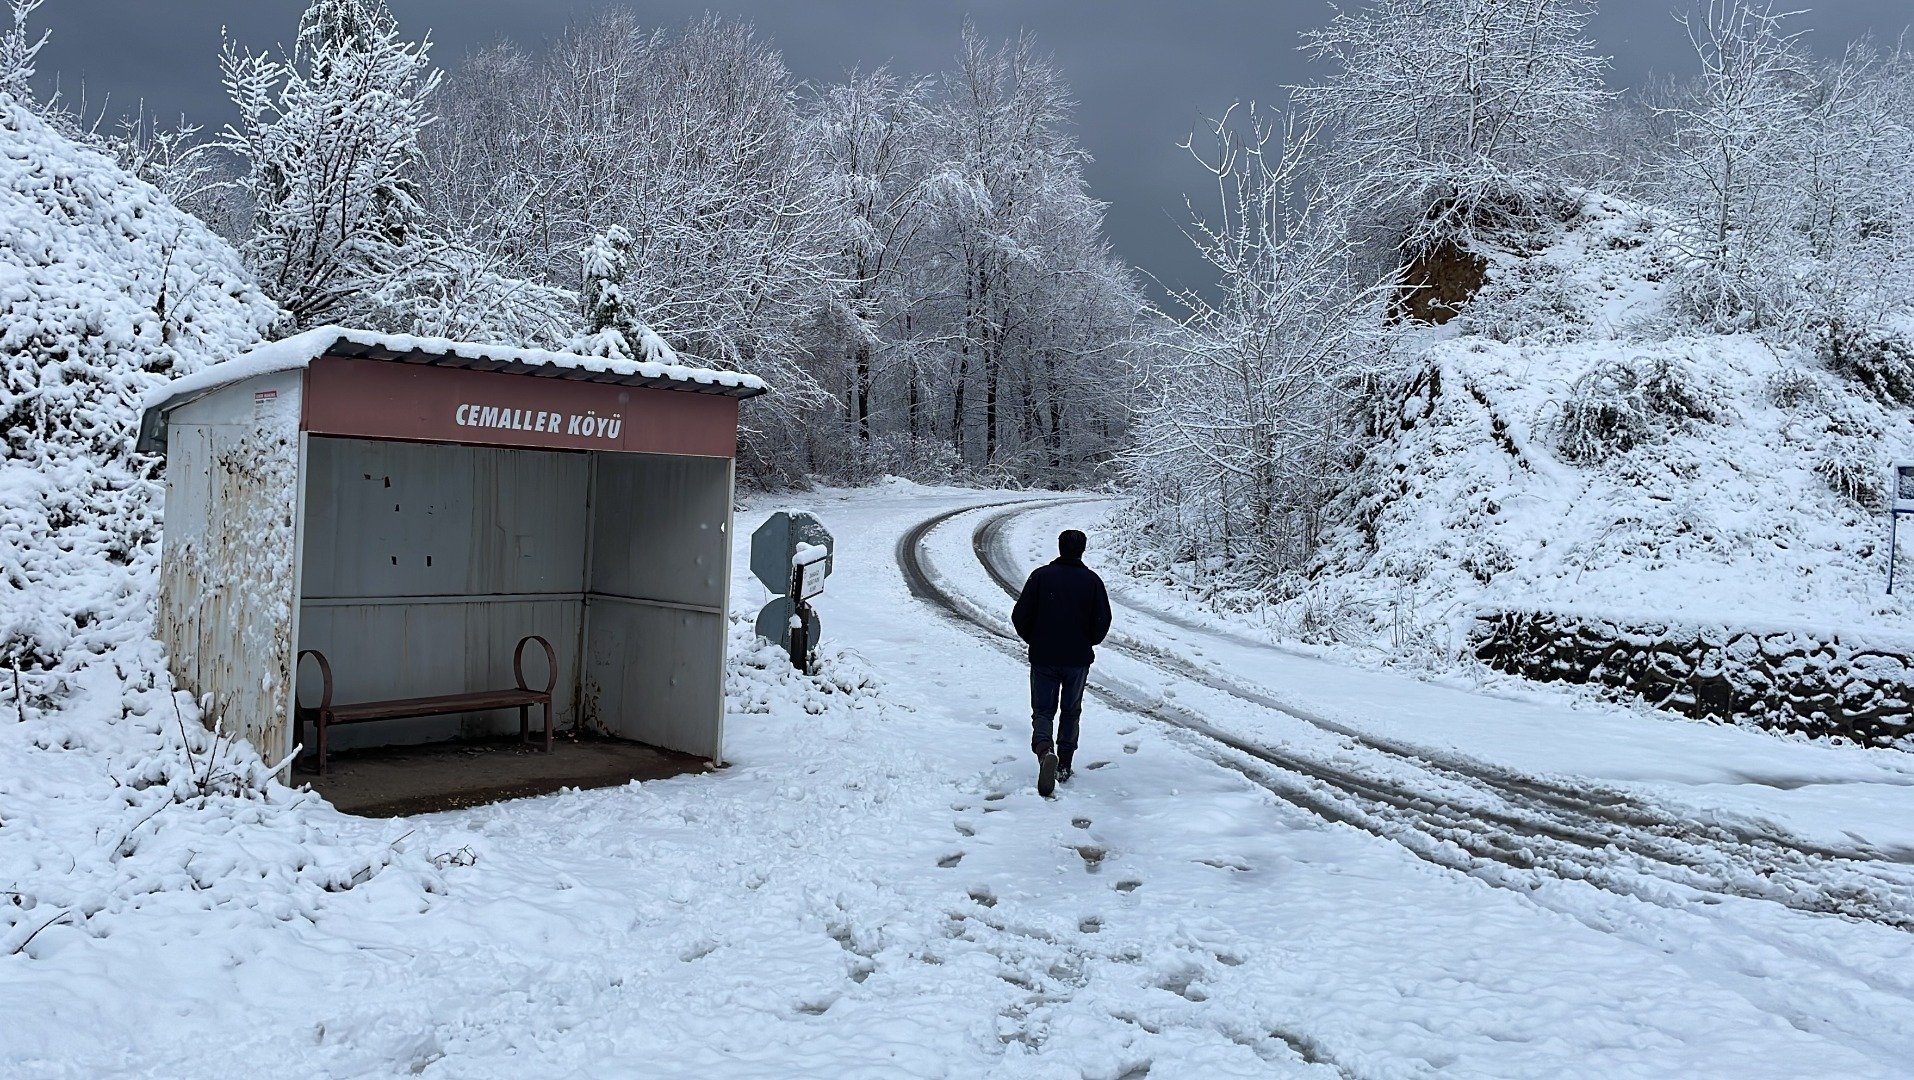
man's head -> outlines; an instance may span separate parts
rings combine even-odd
[[[1084,533],[1078,530],[1070,529],[1062,532],[1058,537],[1059,553],[1063,558],[1071,560],[1081,560],[1087,545],[1087,539]]]

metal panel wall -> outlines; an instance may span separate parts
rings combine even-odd
[[[291,749],[289,708],[297,593],[296,526],[301,474],[299,421],[301,380],[297,372],[243,380],[179,408],[170,417],[166,474],[166,514],[157,627],[176,685],[210,701],[206,718],[247,739],[270,762],[283,758]]]
[[[585,454],[317,437],[312,436],[304,598],[575,594],[584,590],[589,457]]]
[[[718,760],[722,753],[722,683],[726,620],[719,614],[662,607],[617,598],[593,596],[588,609],[588,631],[582,694],[586,723],[617,736]]]
[[[720,610],[726,602],[729,504],[729,460],[635,454],[605,454],[598,461],[595,482],[590,592]]]
[[[722,753],[723,695],[732,463],[727,459],[602,454],[593,481],[593,520],[581,710],[586,723],[621,736],[718,760]]]
[[[559,680],[553,695],[556,724],[574,723],[585,576],[590,461],[585,454],[433,444],[369,441],[311,436],[300,648],[318,648],[331,660],[338,702],[504,688],[513,685],[512,648],[521,637],[535,633],[548,638],[558,655]],[[498,713],[393,721],[335,730],[336,748],[404,743],[516,731],[516,714]],[[527,681],[540,686],[545,676],[543,653],[534,646],[526,661]]]

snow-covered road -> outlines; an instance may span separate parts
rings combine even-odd
[[[1090,504],[899,485],[802,497],[839,537],[837,570],[822,601],[828,676],[804,681],[759,649],[734,679],[725,771],[385,823],[305,812],[338,846],[407,853],[357,886],[287,899],[243,897],[198,910],[171,891],[107,902],[88,933],[56,925],[26,955],[0,958],[0,1075],[643,1077],[1725,1076],[1908,1076],[1914,1044],[1914,933],[1815,909],[1830,900],[1888,921],[1911,905],[1888,814],[1861,814],[1848,837],[1839,800],[1808,803],[1783,786],[1719,798],[1710,753],[1761,776],[1846,775],[1894,792],[1899,755],[1854,756],[1750,733],[1567,705],[1540,694],[1513,701],[1269,651],[1173,611],[1181,626],[1126,603],[1121,628],[1160,654],[1103,653],[1076,780],[1051,802],[1033,794],[1022,660],[997,636],[913,594],[898,552],[915,553],[931,586],[987,622],[1008,611],[1004,592],[977,558],[977,531],[999,511],[945,512],[1019,499],[1046,506],[997,530],[1014,571],[1035,563],[1061,521],[1092,520]],[[1524,791],[1489,784],[1510,777],[1626,795],[1630,829],[1576,843],[1549,836],[1486,850],[1542,819]],[[141,871],[196,874],[193,834],[161,817],[150,827],[186,865]],[[739,558],[733,608],[747,616],[764,595]],[[1744,866],[1748,835],[1766,838],[1772,873]],[[223,855],[227,883],[250,872],[246,857]],[[1686,851],[1695,865],[1664,860],[1648,839]],[[738,517],[742,543],[772,502]],[[1659,760],[1653,777],[1625,773],[1634,757]],[[1828,891],[1822,873],[1850,875],[1851,893]],[[1298,711],[1359,733],[1356,738],[1297,718]],[[1196,719],[1226,742],[1178,725]]]

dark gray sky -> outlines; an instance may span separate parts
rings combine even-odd
[[[1202,179],[1177,145],[1201,119],[1240,99],[1277,100],[1284,84],[1301,80],[1306,64],[1296,49],[1299,31],[1328,18],[1323,0],[639,0],[621,3],[655,25],[680,25],[709,9],[746,18],[777,45],[799,79],[830,82],[847,69],[887,63],[900,72],[933,73],[950,65],[965,17],[998,39],[1027,29],[1058,60],[1076,96],[1081,137],[1095,158],[1088,175],[1095,194],[1111,203],[1108,229],[1120,255],[1171,284],[1200,284],[1200,273],[1181,234],[1182,195]],[[256,48],[290,41],[305,0],[49,0],[35,19],[53,34],[39,65],[47,86],[56,75],[70,104],[84,92],[95,110],[110,95],[110,112],[131,111],[143,97],[149,112],[168,118],[181,114],[214,128],[231,113],[218,82],[216,59],[222,24],[241,42]],[[621,0],[387,0],[408,34],[432,31],[436,61],[452,70],[466,53],[503,37],[534,46],[567,22]],[[1627,88],[1655,72],[1688,72],[1692,64],[1684,34],[1670,16],[1676,6],[1692,9],[1703,0],[1602,0],[1591,33],[1614,62],[1613,86]],[[1864,33],[1895,39],[1914,21],[1909,0],[1829,0],[1799,18],[1817,52],[1830,53]]]

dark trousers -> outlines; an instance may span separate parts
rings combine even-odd
[[[1033,664],[1030,669],[1030,681],[1032,708],[1032,750],[1040,755],[1054,748],[1062,761],[1069,761],[1077,748],[1083,696],[1089,670],[1089,666],[1073,667]],[[1061,713],[1053,741],[1052,724],[1061,706]]]

